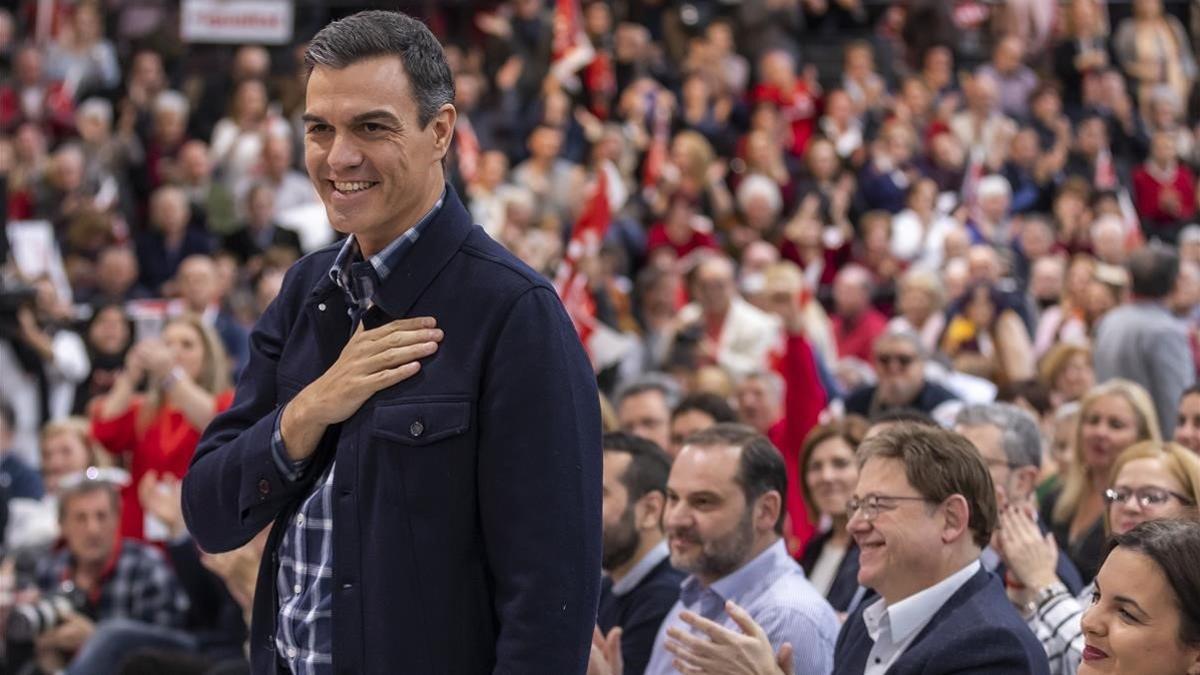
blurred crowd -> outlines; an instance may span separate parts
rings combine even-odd
[[[859,555],[845,528],[858,474],[853,454],[868,424],[892,419],[959,429],[987,459],[1012,549],[1001,544],[992,562],[1007,567],[1020,609],[1061,576],[1072,604],[1101,567],[1107,535],[1124,533],[1146,517],[1120,520],[1122,468],[1149,459],[1170,466],[1136,492],[1137,513],[1197,503],[1193,452],[1200,451],[1200,193],[1200,114],[1195,3],[1008,0],[632,0],[567,2],[412,3],[445,45],[455,79],[458,122],[447,166],[450,183],[486,232],[550,279],[582,281],[579,294],[559,284],[601,382],[607,428],[653,442],[670,462],[694,434],[719,423],[741,422],[772,441],[786,469],[782,540],[842,618],[864,600],[857,580],[842,568]],[[177,3],[160,0],[25,0],[0,11],[0,190],[7,234],[0,242],[0,525],[6,557],[0,569],[0,618],[10,670],[105,672],[127,656],[125,672],[232,672],[244,666],[243,643],[261,543],[213,556],[192,546],[180,515],[179,485],[203,428],[232,400],[255,320],[274,298],[292,261],[337,239],[303,167],[304,41],[325,23],[362,7],[296,7],[295,40],[286,46],[182,44]],[[637,561],[663,539],[610,551],[640,497],[668,492],[642,479],[621,512],[605,515],[606,570]],[[1080,638],[1036,608],[1026,619],[1065,673],[1074,673]],[[1052,533],[1066,573],[1035,554],[1038,524]],[[626,670],[645,667],[672,595]],[[598,226],[592,241],[574,231],[584,221]]]

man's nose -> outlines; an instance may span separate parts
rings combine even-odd
[[[326,161],[335,174],[339,171],[357,166],[362,163],[362,154],[354,141],[345,134],[336,134],[330,146]]]

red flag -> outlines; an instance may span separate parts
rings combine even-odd
[[[551,65],[551,71],[563,86],[572,90],[578,90],[579,82],[575,74],[578,70],[591,63],[595,56],[595,51],[583,27],[579,0],[556,0],[553,21],[553,35]]]
[[[612,218],[612,206],[609,195],[607,170],[601,165],[597,170],[593,191],[574,226],[570,242],[563,260],[558,269],[555,280],[555,287],[576,328],[585,347],[595,327],[595,306],[590,294],[586,272],[579,267],[585,258],[593,258],[597,255]]]

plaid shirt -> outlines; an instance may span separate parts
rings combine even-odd
[[[82,612],[96,622],[116,618],[124,618],[170,628],[182,627],[189,604],[187,596],[161,551],[156,547],[130,539],[122,539],[118,544],[100,577],[99,584],[87,597]],[[42,562],[37,571],[37,583],[43,594],[67,591],[73,588],[75,566],[72,554],[64,547]]]
[[[336,461],[331,463],[290,521],[279,545],[279,567],[276,579],[279,609],[275,635],[277,654],[293,673],[308,675],[332,672],[333,526],[332,497]],[[351,234],[340,250],[329,273],[332,279],[347,295],[349,316],[352,326],[356,326],[370,307],[375,293],[414,245],[428,224],[440,210],[445,198],[445,190],[430,211],[411,228],[367,261],[363,261],[357,241]],[[288,458],[280,430],[281,411],[276,418],[272,447],[275,463],[288,480],[299,480],[309,461],[293,462]]]

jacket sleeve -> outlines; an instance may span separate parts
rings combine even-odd
[[[239,381],[233,405],[213,420],[204,433],[183,482],[183,512],[188,529],[199,546],[208,552],[221,552],[238,548],[262,530],[298,492],[305,489],[307,483],[289,481],[279,470],[271,452],[272,438],[279,411],[276,388],[276,369],[290,323],[285,315],[285,303],[299,303],[299,295],[285,279],[284,289],[259,320],[250,338],[250,359]]]
[[[485,363],[478,414],[479,441],[478,476],[479,505],[486,555],[495,586],[493,599],[498,625],[495,674],[584,674],[596,615],[600,580],[600,520],[601,434],[598,397],[594,374],[576,333],[556,295],[546,286],[537,286],[522,292],[514,301]]]
[[[1161,431],[1164,437],[1171,437],[1174,429],[1176,407],[1184,390],[1193,383],[1195,378],[1191,352],[1186,335],[1182,330],[1169,330],[1153,335],[1151,348],[1143,352],[1147,359],[1147,369],[1146,376],[1150,384],[1149,392],[1156,406]]]

